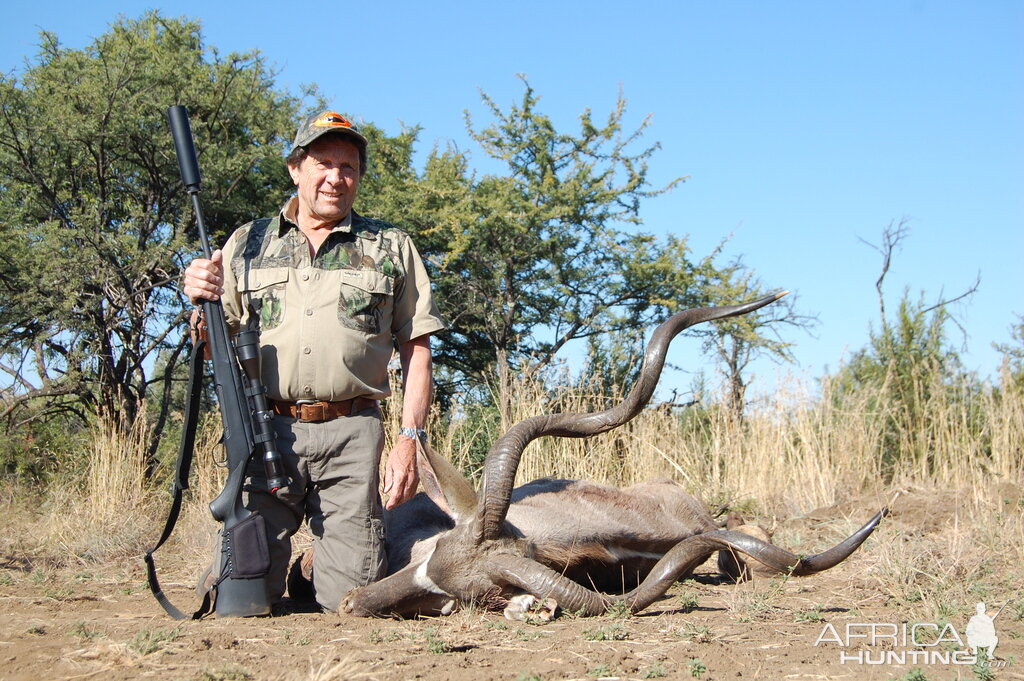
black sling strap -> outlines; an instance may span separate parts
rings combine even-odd
[[[154,596],[169,615],[176,620],[199,619],[212,610],[210,592],[206,593],[199,609],[190,616],[185,615],[170,602],[161,590],[156,574],[153,553],[162,546],[171,534],[179,516],[184,490],[188,489],[188,480],[193,457],[204,371],[205,340],[197,339],[191,358],[189,380],[187,391],[188,400],[183,427],[183,434],[172,487],[173,502],[161,536],[157,544],[145,554],[148,584]]]

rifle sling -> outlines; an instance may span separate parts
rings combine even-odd
[[[188,480],[194,452],[194,448],[201,397],[204,368],[205,340],[197,339],[191,358],[187,397],[187,405],[183,427],[183,433],[172,486],[173,502],[161,536],[156,545],[145,554],[148,584],[154,596],[167,613],[175,620],[199,619],[211,611],[211,599],[209,591],[205,594],[200,608],[190,616],[184,614],[170,602],[164,594],[157,579],[153,553],[162,546],[171,534],[179,516],[184,490],[188,489]]]

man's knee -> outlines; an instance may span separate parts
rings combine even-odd
[[[312,576],[317,602],[327,610],[336,610],[344,595],[354,588],[368,584],[385,576],[387,567],[383,523],[378,519],[371,519],[360,528],[332,528],[337,531],[328,531],[314,543],[314,554]],[[348,533],[341,532],[342,529],[349,529]]]

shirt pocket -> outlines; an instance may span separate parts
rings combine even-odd
[[[338,307],[339,322],[345,327],[369,334],[376,335],[390,327],[390,317],[393,305],[394,279],[375,270],[363,270],[342,270]]]
[[[244,300],[249,307],[251,315],[257,317],[261,330],[268,330],[273,329],[280,325],[284,317],[285,307],[285,290],[289,277],[290,269],[285,267],[278,267],[251,270],[247,275],[240,280],[240,287]]]

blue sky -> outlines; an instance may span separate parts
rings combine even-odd
[[[931,301],[961,293],[981,277],[980,290],[953,310],[968,331],[965,363],[985,376],[996,372],[999,357],[990,344],[1010,341],[1009,328],[1024,311],[1020,262],[1024,246],[1024,3],[1015,1],[945,2],[926,0],[819,2],[534,2],[501,3],[421,2],[345,3],[295,9],[272,2],[83,3],[57,0],[6,7],[0,29],[0,69],[11,72],[36,51],[38,29],[54,31],[66,46],[82,47],[121,13],[134,17],[149,8],[201,19],[207,42],[224,52],[260,48],[279,69],[278,85],[296,92],[302,83],[315,83],[338,108],[397,133],[402,123],[422,125],[421,147],[451,142],[483,161],[465,132],[464,109],[485,124],[481,90],[506,107],[523,94],[517,74],[525,74],[558,126],[571,129],[586,107],[604,117],[621,89],[630,104],[628,122],[635,126],[652,114],[646,141],[662,143],[650,169],[654,184],[688,175],[688,182],[643,206],[644,230],[689,235],[696,255],[707,253],[724,237],[732,235],[726,254],[743,258],[768,285],[798,293],[800,310],[820,316],[816,334],[790,333],[799,370],[817,376],[863,345],[879,310],[874,286],[881,259],[858,239],[878,242],[884,226],[907,217],[912,231],[886,279],[890,310],[905,288]],[[693,343],[675,349],[671,361],[694,368]],[[766,362],[755,370],[767,379],[777,370]]]

